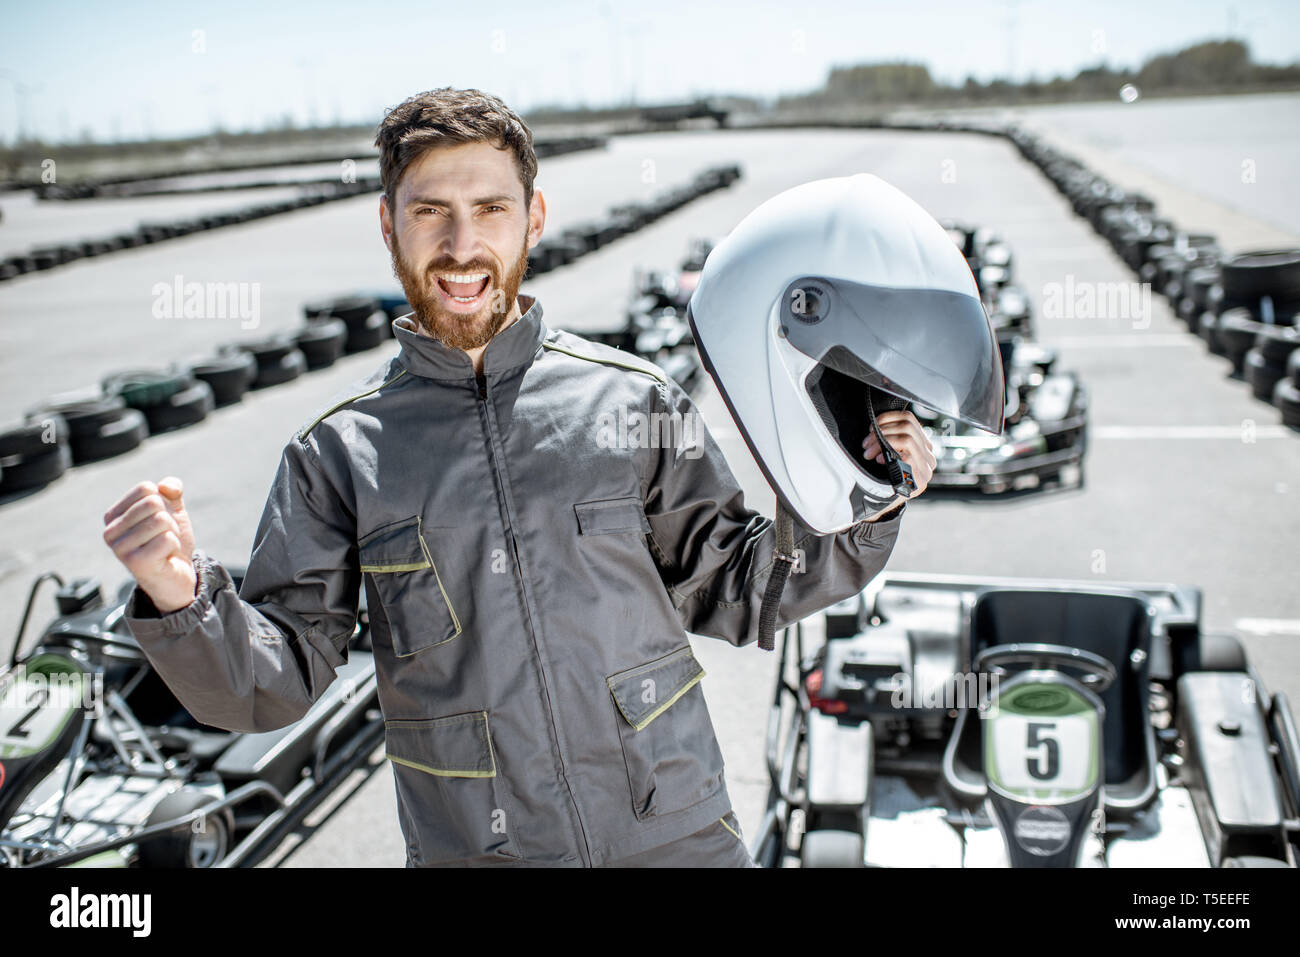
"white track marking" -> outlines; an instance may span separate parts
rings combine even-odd
[[[1168,347],[1189,346],[1204,347],[1204,342],[1200,338],[1186,333],[1163,334],[1134,332],[1130,334],[1066,336],[1055,337],[1042,340],[1041,344],[1048,347],[1066,349]]]
[[[1090,439],[1111,440],[1158,440],[1162,439],[1201,440],[1233,440],[1241,442],[1243,437],[1243,427],[1239,425],[1207,426],[1114,426],[1090,426],[1088,433]],[[1281,425],[1256,425],[1253,430],[1254,439],[1296,438],[1295,433]]]
[[[1235,624],[1236,630],[1259,635],[1279,635],[1300,636],[1300,619],[1275,619],[1247,618],[1237,620]]]

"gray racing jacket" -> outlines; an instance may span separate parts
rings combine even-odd
[[[746,507],[737,482],[684,390],[645,359],[546,326],[539,301],[521,295],[522,316],[488,343],[480,378],[466,353],[419,334],[408,316],[393,321],[401,350],[343,401],[330,404],[286,441],[238,595],[222,563],[197,549],[198,593],[191,605],[162,616],[138,585],[130,594],[124,618],[161,677],[198,721],[233,731],[261,733],[300,719],[345,664],[365,582],[388,757],[394,774],[408,866],[463,864],[603,865],[702,830],[731,809],[724,768],[687,632],[745,645],[756,642],[761,598],[772,567],[775,539],[773,521]],[[902,512],[825,537],[794,523],[805,567],[789,576],[777,619],[782,627],[861,590],[885,565],[901,523]]]

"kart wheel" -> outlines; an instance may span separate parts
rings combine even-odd
[[[801,851],[801,866],[807,868],[858,868],[864,866],[864,842],[861,834],[847,831],[824,829],[807,832],[803,837]]]
[[[1198,639],[1197,646],[1198,666],[1196,670],[1209,671],[1238,671],[1245,672],[1247,668],[1246,656],[1241,642],[1235,636],[1224,634],[1201,634]]]
[[[210,816],[198,818],[192,823],[143,842],[139,846],[141,866],[149,868],[209,868],[219,863],[227,854],[230,841],[231,819],[228,810]],[[190,787],[183,787],[163,798],[149,815],[146,826],[152,826],[187,814],[213,801],[213,795]]]

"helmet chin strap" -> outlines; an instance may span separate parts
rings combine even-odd
[[[881,431],[876,418],[873,397],[869,396],[867,404],[872,430],[876,434],[886,461],[890,481],[896,493],[906,500],[917,488],[910,465],[902,459]]]
[[[779,606],[786,580],[797,560],[794,551],[793,517],[784,507],[778,495],[774,525],[776,534],[776,552],[760,609],[758,647],[770,651],[774,650],[774,636]]]
[[[771,651],[775,648],[774,637],[779,606],[786,581],[797,560],[794,550],[793,517],[784,507],[778,495],[774,523],[776,540],[775,555],[760,609],[758,643],[760,649]],[[867,406],[872,429],[877,436],[889,471],[889,478],[896,494],[906,500],[917,489],[910,465],[904,461],[880,430],[876,417],[873,396],[869,396]]]

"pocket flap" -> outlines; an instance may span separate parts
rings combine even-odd
[[[431,567],[432,561],[421,534],[421,518],[419,515],[379,528],[365,536],[358,543],[362,572],[385,573],[412,571]]]
[[[438,776],[483,778],[495,776],[496,771],[486,712],[482,711],[433,719],[391,719],[385,721],[386,756],[389,760]]]
[[[587,535],[635,531],[645,534],[651,531],[641,500],[634,496],[615,499],[585,502],[574,505],[581,534]]]
[[[608,678],[607,682],[620,711],[632,727],[639,731],[665,711],[701,679],[706,672],[693,656],[692,649],[688,646],[659,659]]]

